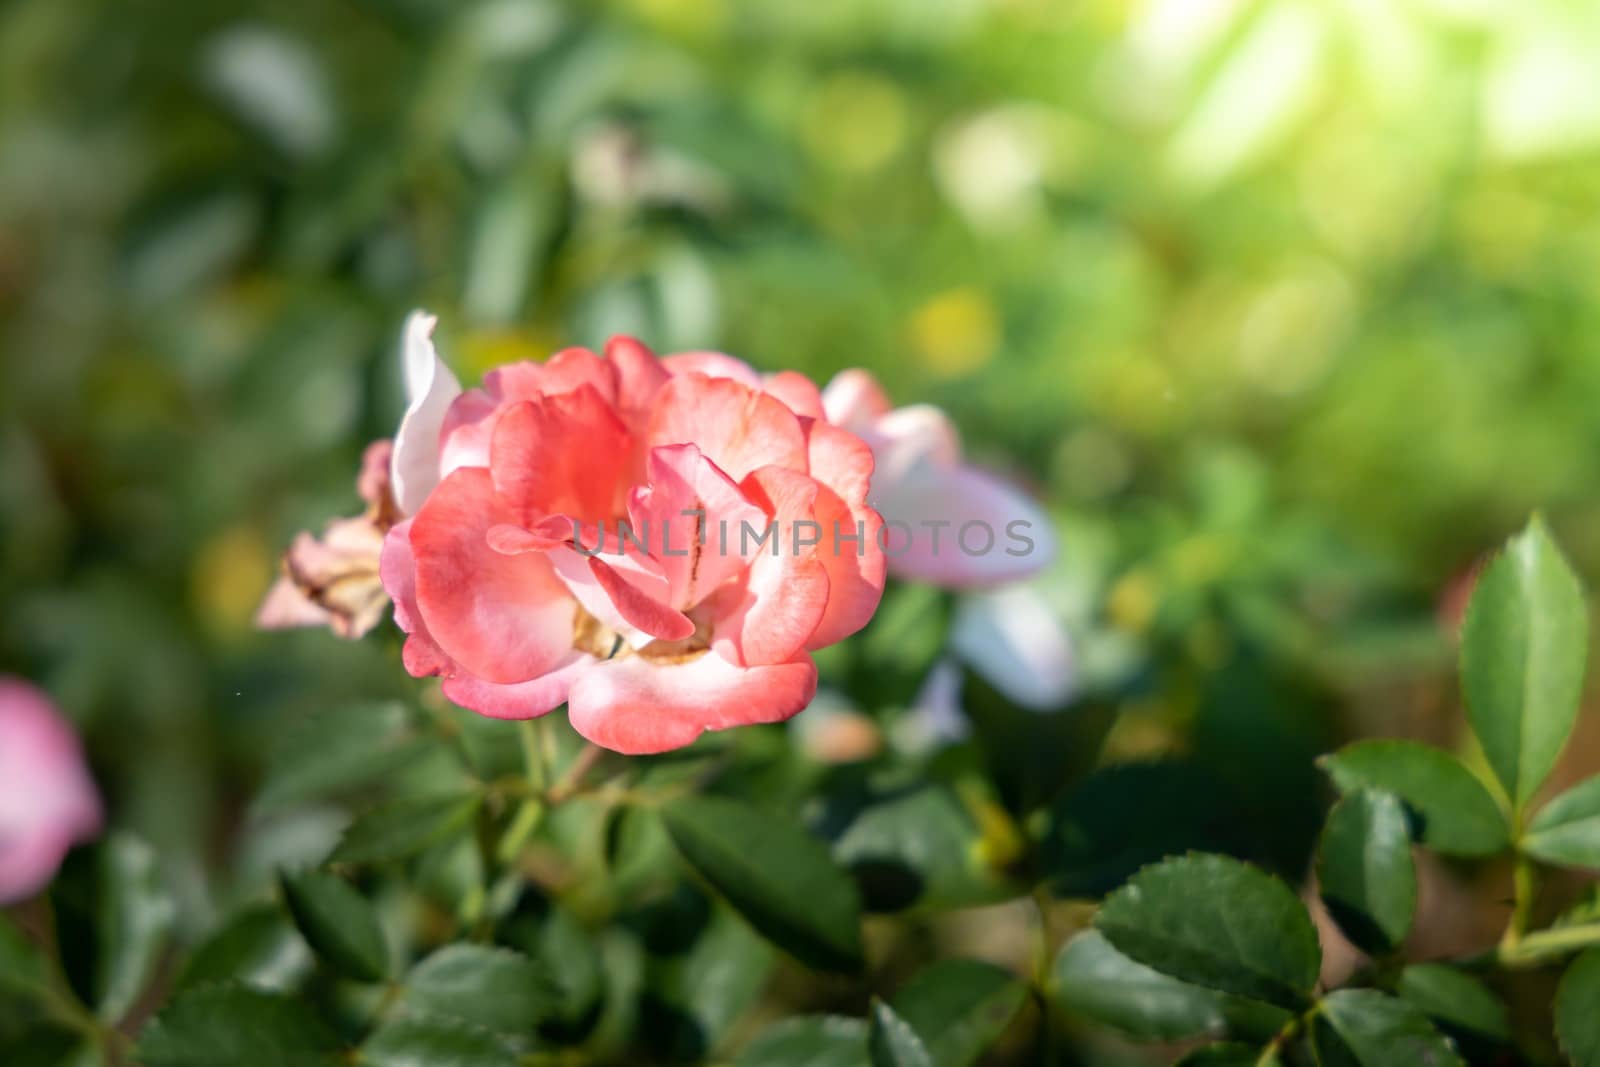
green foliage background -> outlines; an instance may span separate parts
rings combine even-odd
[[[116,0],[11,0],[0,18],[0,669],[39,680],[81,724],[117,822],[153,842],[188,940],[269,888],[276,866],[325,852],[348,816],[315,804],[270,819],[251,807],[267,751],[306,714],[418,691],[396,666],[390,629],[352,647],[319,634],[259,635],[249,619],[291,532],[356,509],[350,485],[361,445],[392,430],[401,404],[394,352],[402,314],[420,304],[443,314],[442,346],[466,380],[500,361],[631,331],[659,349],[725,348],[769,369],[873,368],[899,400],[941,403],[963,427],[971,453],[1033,485],[1063,523],[1063,557],[1042,585],[1074,630],[1084,695],[1074,714],[1007,733],[1014,711],[972,679],[967,699],[981,736],[933,777],[970,781],[1008,821],[1001,842],[1092,763],[1178,753],[1234,785],[1245,822],[1196,830],[1298,880],[1329,798],[1311,758],[1355,734],[1403,735],[1453,747],[1461,735],[1450,638],[1465,569],[1541,508],[1581,574],[1599,574],[1600,315],[1600,9],[1578,0],[1171,0],[615,0],[288,0],[215,4]],[[890,731],[940,648],[943,598],[894,589],[871,632],[824,664],[826,683]],[[787,766],[750,792],[837,805],[847,790]],[[1128,783],[1082,788],[1082,835],[1046,845],[1070,850],[1121,832],[1095,823]],[[850,997],[797,980],[769,996],[779,1012]],[[1174,831],[1159,812],[1141,840],[1157,859]]]

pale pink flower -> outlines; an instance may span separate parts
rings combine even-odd
[[[391,442],[382,439],[367,447],[357,482],[358,492],[368,506],[361,516],[332,520],[319,539],[304,531],[297,535],[283,559],[281,577],[271,586],[257,613],[257,626],[267,629],[326,625],[338,636],[354,639],[364,635],[382,619],[390,600],[379,579],[378,566],[384,535],[400,517],[390,490]]]
[[[1010,482],[964,461],[958,432],[942,410],[925,404],[894,408],[883,389],[867,371],[852,368],[837,375],[821,394],[827,420],[859,435],[872,448],[876,466],[870,500],[890,529],[886,545],[889,572],[896,577],[954,588],[982,587],[1026,577],[1046,568],[1057,552],[1053,523],[1034,500]]]
[[[95,837],[102,825],[101,805],[75,732],[43,693],[20,679],[0,676],[0,905],[29,897],[49,883],[71,845]]]
[[[964,461],[958,432],[942,410],[926,404],[895,408],[878,382],[865,370],[853,369],[838,374],[821,393],[828,420],[858,433],[873,449],[876,465],[870,499],[894,534],[887,542],[888,571],[896,577],[966,591],[958,604],[951,635],[951,652],[1018,704],[1039,711],[1058,709],[1071,699],[1077,684],[1070,637],[1055,610],[1027,580],[1047,567],[1056,557],[1057,539],[1051,519],[1031,497],[1009,481]],[[959,714],[960,672],[952,661],[937,665],[914,708],[920,729],[932,739],[947,740],[960,736],[965,724]]]

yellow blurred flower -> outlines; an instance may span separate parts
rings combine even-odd
[[[918,308],[911,317],[909,328],[911,342],[927,369],[940,377],[956,377],[978,369],[994,358],[998,352],[1001,340],[1001,325],[994,303],[984,291],[973,287],[962,287],[939,294]]]

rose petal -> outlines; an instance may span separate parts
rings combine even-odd
[[[460,706],[492,718],[505,719],[527,719],[542,716],[566,702],[572,684],[586,670],[596,662],[593,657],[573,651],[568,660],[544,675],[525,682],[506,685],[493,684],[468,673],[459,673],[443,681],[442,690],[445,697]]]
[[[605,357],[615,368],[617,379],[617,405],[631,429],[641,432],[646,423],[649,409],[656,394],[669,377],[669,371],[644,344],[630,337],[617,336],[611,338],[606,345]]]
[[[621,514],[621,497],[632,460],[630,435],[601,395],[585,384],[570,393],[518,402],[498,418],[491,445],[491,467],[495,488],[515,508],[526,525],[550,515],[566,515],[587,523],[601,522]]]
[[[806,471],[805,439],[798,417],[778,399],[727,378],[709,378],[697,373],[674,376],[658,393],[646,440],[647,447],[694,443],[705,456],[737,483],[758,467],[773,465]]]
[[[886,393],[870,373],[861,369],[850,369],[837,374],[820,394],[828,422],[858,432],[870,427],[876,420],[891,412],[891,404]]]
[[[816,668],[807,654],[783,664],[741,668],[710,652],[683,663],[654,662],[640,655],[597,663],[578,677],[569,691],[569,720],[578,733],[594,743],[620,753],[640,755],[668,751],[692,743],[703,731],[782,721],[801,711],[809,702],[816,689]]]
[[[408,318],[404,327],[402,358],[408,396],[408,406],[395,437],[392,456],[392,483],[394,499],[402,514],[413,515],[441,478],[440,464],[443,426],[447,411],[461,391],[460,383],[439,358],[431,339],[437,317],[415,310]]]
[[[826,610],[806,646],[812,650],[828,646],[858,631],[870,620],[881,600],[886,578],[886,559],[881,547],[882,520],[877,511],[865,503],[873,470],[873,454],[858,436],[825,423],[815,422],[806,427],[811,475],[821,486],[813,507],[814,517],[824,532],[816,557],[826,569],[830,590]]]
[[[743,491],[693,444],[652,448],[647,460],[648,484],[635,489],[628,504],[634,533],[645,541],[648,552],[659,564],[670,585],[669,604],[686,611],[742,569],[757,549],[740,535],[746,526],[759,531],[766,528],[768,515],[746,497]]]
[[[820,392],[815,384],[808,378],[794,371],[783,371],[765,377],[762,387],[764,391],[780,400],[798,416],[820,420],[826,418]]]
[[[495,492],[489,472],[468,467],[451,474],[436,488],[410,526],[410,543],[415,558],[415,601],[430,636],[442,651],[468,671],[490,682],[505,684],[530,680],[557,668],[571,648],[575,605],[543,554],[501,555],[488,545],[488,529],[517,518]]]
[[[806,647],[829,603],[829,575],[816,550],[822,529],[812,516],[819,486],[809,476],[773,466],[752,473],[744,482],[745,493],[775,519],[777,532],[776,553],[758,553],[741,580],[717,596],[713,648],[726,659],[742,666],[785,662]]]
[[[736,381],[752,389],[760,389],[762,385],[762,376],[745,361],[721,352],[705,351],[693,351],[664,356],[661,361],[671,375],[699,374],[709,377]]]

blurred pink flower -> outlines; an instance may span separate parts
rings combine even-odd
[[[440,374],[419,374],[422,395],[396,440],[396,481],[415,516],[392,528],[383,546],[382,575],[408,639],[403,658],[412,675],[442,675],[447,698],[490,717],[530,718],[566,703],[573,728],[595,743],[625,753],[659,752],[689,744],[703,731],[786,719],[805,707],[815,691],[816,670],[809,653],[856,632],[876,610],[885,577],[878,516],[866,502],[873,455],[859,438],[826,422],[816,386],[796,373],[762,376],[741,361],[719,353],[686,353],[659,359],[636,340],[615,337],[603,353],[566,349],[543,363],[513,363],[487,374],[482,389],[454,395]]]
[[[1026,577],[1049,565],[1056,553],[1056,536],[1049,518],[1034,500],[1012,483],[963,461],[959,434],[943,410],[924,404],[893,408],[884,390],[867,371],[852,368],[837,375],[821,394],[827,420],[859,435],[872,449],[876,463],[871,500],[892,532],[887,542],[888,569],[896,577],[956,588],[987,586]]]
[[[0,676],[0,905],[26,898],[48,884],[71,845],[95,837],[103,823],[100,801],[85,764],[79,740],[73,730],[43,693],[20,679]]]
[[[878,382],[866,371],[852,368],[837,375],[821,393],[828,419],[857,433],[873,448],[876,465],[870,501],[902,536],[888,541],[888,570],[894,577],[969,591],[959,601],[951,634],[951,651],[1017,704],[1040,712],[1060,709],[1076,690],[1076,672],[1070,639],[1061,619],[1038,589],[1020,580],[1036,575],[1054,561],[1058,545],[1054,525],[1040,506],[1017,485],[963,461],[959,434],[943,411],[927,404],[895,408]],[[947,659],[936,666],[915,703],[916,745],[959,739],[967,727],[960,712],[961,676],[955,662]],[[961,530],[970,523],[979,532],[976,540],[961,540]],[[994,531],[993,544],[984,531]]]

